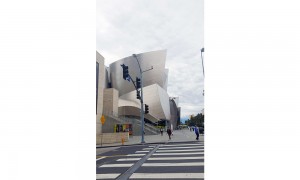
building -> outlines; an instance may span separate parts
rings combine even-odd
[[[98,141],[97,138],[102,132],[102,125],[100,121],[103,111],[103,91],[105,87],[105,70],[104,61],[104,57],[97,52],[96,53],[96,141]]]
[[[178,106],[179,98],[170,98],[167,92],[168,80],[168,71],[165,67],[167,51],[165,50],[158,50],[160,51],[155,51],[137,54],[137,59],[132,56],[126,57],[110,64],[109,67],[105,68],[105,76],[103,80],[105,83],[103,93],[103,113],[107,119],[109,119],[108,123],[105,123],[102,129],[102,132],[111,132],[116,131],[115,124],[131,124],[132,126],[133,135],[139,135],[141,131],[140,113],[140,101],[137,97],[137,93],[133,83],[123,79],[123,69],[120,65],[125,64],[129,69],[129,73],[132,79],[135,81],[136,77],[140,78],[140,71],[138,63],[143,71],[150,69],[152,69],[143,73],[143,90],[144,104],[149,105],[149,113],[144,116],[146,124],[145,129],[146,133],[153,134],[157,133],[155,126],[159,121],[164,121],[167,126],[173,127],[177,127],[177,123],[180,118],[180,109]]]

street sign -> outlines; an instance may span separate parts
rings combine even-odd
[[[105,119],[104,115],[102,115],[101,120],[102,125],[105,123]]]

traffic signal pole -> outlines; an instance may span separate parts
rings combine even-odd
[[[142,70],[138,59],[136,54],[133,54],[133,57],[135,57],[138,63],[138,64],[140,71],[140,75],[141,91],[141,100],[140,98],[141,106],[141,127],[142,125],[141,130],[141,143],[145,143],[144,138],[144,122],[145,124],[144,119],[144,111],[143,96],[143,72],[145,72],[153,69],[153,67],[150,67],[152,68],[144,71],[142,71]]]
[[[141,69],[140,67],[140,71],[141,85],[141,122],[142,130],[141,143],[145,143],[144,138],[144,131],[145,133],[144,128],[144,109],[143,105],[144,107],[143,102],[143,78],[142,74],[143,74],[141,70]]]
[[[140,66],[140,64],[136,55],[134,53],[133,55],[136,59],[137,60],[140,72],[140,76],[141,90],[141,96],[140,100],[141,104],[140,102],[141,106],[140,114],[141,120],[141,143],[145,143],[144,138],[144,109],[143,105],[144,107],[143,102],[143,78],[142,74],[143,74],[142,70]]]
[[[140,72],[140,80],[137,76],[136,78],[136,82],[134,84],[134,82],[130,75],[128,71],[128,66],[124,65],[126,64],[121,64],[121,66],[123,69],[123,79],[126,80],[130,81],[131,80],[137,92],[137,99],[140,99],[141,105],[140,115],[141,119],[141,143],[145,143],[144,136],[144,116],[145,112],[144,111],[143,94],[143,73],[145,72],[153,69],[153,65],[150,69],[143,71],[142,70],[139,61],[136,55],[137,54],[133,54],[133,57],[135,57],[138,63],[139,68]],[[141,90],[141,95],[139,98],[139,87]],[[147,114],[149,111],[148,105],[147,104]]]

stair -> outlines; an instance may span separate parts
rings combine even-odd
[[[106,119],[106,120],[103,126],[103,133],[113,133],[114,131],[114,125],[117,124],[132,124],[133,134],[133,136],[136,136],[141,135],[141,123],[140,119],[123,117],[121,118],[111,115],[105,115]],[[144,127],[145,135],[155,135],[159,134],[159,130],[154,127],[154,126],[147,124],[146,123]]]

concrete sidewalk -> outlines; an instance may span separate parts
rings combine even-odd
[[[171,139],[170,141],[166,132],[163,133],[163,136],[159,135],[146,135],[144,136],[144,140],[146,144],[151,143],[160,143],[177,142],[196,141],[196,136],[194,132],[187,129],[182,129],[184,130],[175,130],[173,131],[173,135],[171,135]],[[124,142],[124,145],[137,145],[141,144],[141,136],[131,136],[127,142]],[[122,143],[120,142],[121,143],[104,144],[95,146],[98,148],[103,147],[111,147],[122,146]],[[204,136],[202,135],[199,136],[199,141],[204,142]]]

